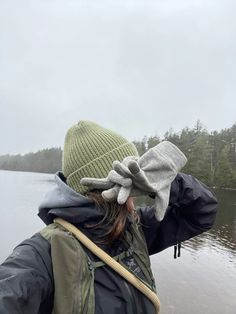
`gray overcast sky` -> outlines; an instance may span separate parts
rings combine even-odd
[[[145,135],[157,134],[161,135],[170,128],[178,131],[187,126],[192,127],[199,118],[209,131],[230,127],[236,120],[236,0],[142,0],[138,1],[108,0],[85,1],[73,0],[0,0],[0,154],[11,153],[25,153],[43,148],[63,145],[65,131],[77,121],[83,119],[93,120],[124,135],[129,139],[140,139]]]

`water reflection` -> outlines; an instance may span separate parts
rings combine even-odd
[[[183,247],[190,252],[197,251],[202,248],[206,248],[207,247],[218,251],[227,253],[230,259],[230,261],[236,264],[236,191],[222,190],[214,190],[213,192],[216,196],[219,203],[219,207],[218,212],[214,226],[211,230],[189,240],[183,243]],[[137,206],[149,206],[153,205],[153,200],[147,197],[138,197],[135,204]]]
[[[216,190],[215,192],[217,196],[219,203],[219,209],[217,217],[214,228],[211,230],[211,234],[215,236],[216,241],[220,244],[225,248],[228,248],[230,252],[236,254],[236,191],[228,191]]]
[[[184,245],[188,250],[190,248],[196,250],[204,247],[208,247],[217,251],[221,252],[221,254],[225,253],[231,263],[236,263],[236,206],[235,202],[236,196],[234,191],[228,191],[216,190],[215,193],[217,197],[219,204],[219,208],[215,223],[213,228],[209,231],[186,242]]]

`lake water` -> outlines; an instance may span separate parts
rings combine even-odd
[[[181,258],[173,259],[173,247],[151,257],[152,265],[162,306],[161,314],[236,314],[236,191],[215,191],[220,204],[219,213],[214,228],[208,232],[184,243],[181,254]],[[37,216],[37,208],[44,195],[53,185],[53,175],[46,174],[0,171],[0,195],[1,199],[0,216],[0,263],[6,258],[17,244],[41,229],[44,225]]]

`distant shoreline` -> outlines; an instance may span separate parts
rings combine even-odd
[[[0,171],[4,171],[19,172],[30,173],[50,175],[54,175],[56,173],[54,172],[41,172],[33,171],[17,170],[12,170],[4,169],[0,169]],[[209,186],[210,189],[217,190],[236,191],[236,188],[232,187],[221,187],[213,186]]]

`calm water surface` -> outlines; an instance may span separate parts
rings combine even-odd
[[[181,258],[174,260],[172,247],[152,257],[152,266],[156,279],[158,290],[162,305],[162,314],[235,314],[236,310],[236,191],[215,191],[220,204],[219,212],[214,228],[209,232],[185,242],[182,249]],[[37,216],[37,208],[44,195],[53,185],[53,175],[32,173],[0,171],[0,194],[1,198],[0,217],[0,263],[4,260],[17,244],[41,229],[44,225]]]

